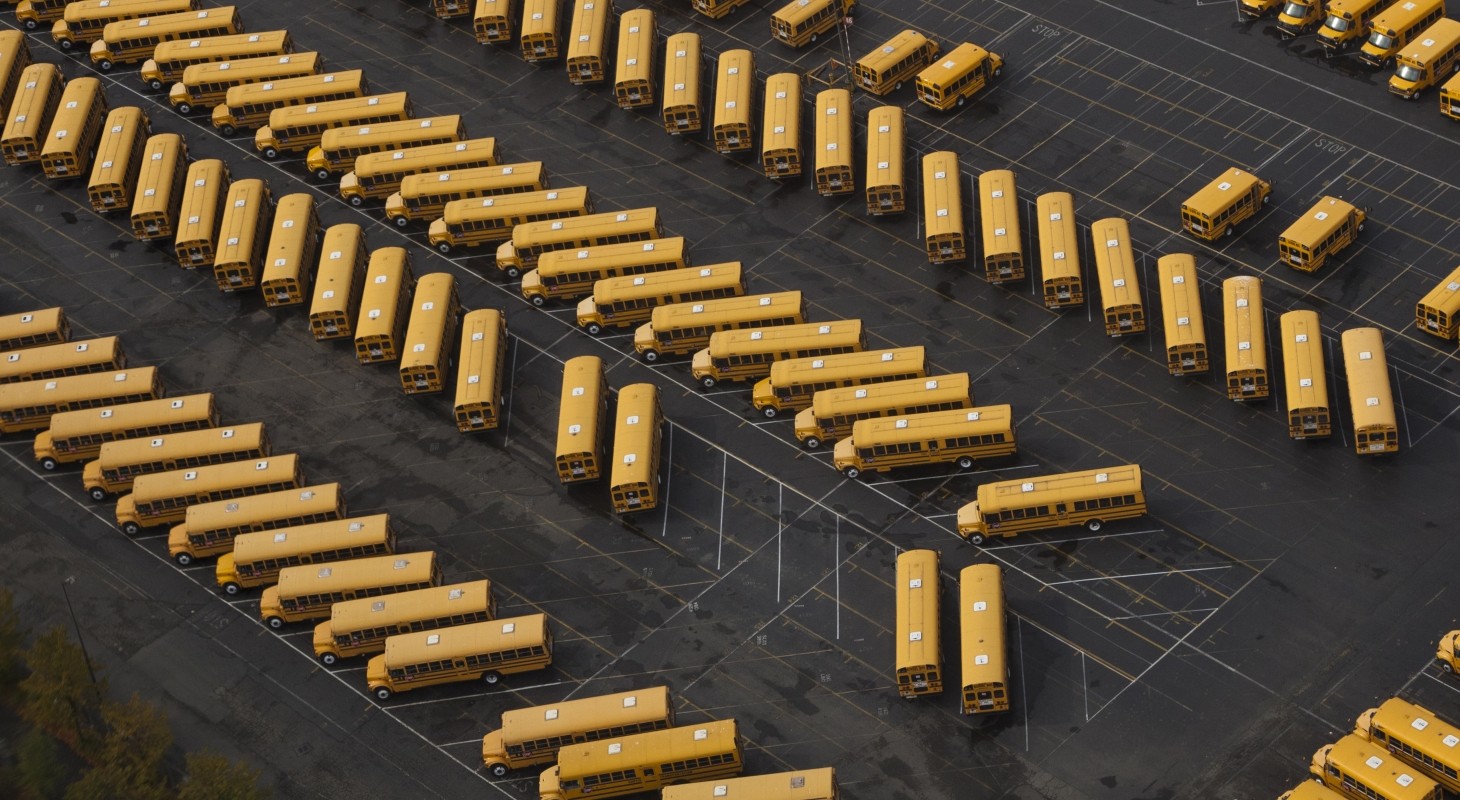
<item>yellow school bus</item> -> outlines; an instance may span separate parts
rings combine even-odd
[[[800,290],[689,303],[679,303],[656,307],[651,314],[650,321],[635,330],[634,348],[644,361],[652,364],[665,355],[685,355],[707,346],[711,335],[717,331],[804,323],[805,304]]]
[[[153,16],[198,10],[198,0],[78,0],[67,4],[61,17],[53,22],[51,29],[52,40],[63,50],[73,50],[79,45],[88,46],[101,38],[110,23]]]
[[[926,412],[895,417],[862,419],[854,422],[850,436],[837,442],[834,449],[833,465],[849,479],[855,479],[868,470],[882,472],[897,467],[953,462],[962,470],[971,469],[977,460],[1013,455],[1017,452],[1016,432],[1011,407],[1005,404],[968,409]]]
[[[569,81],[576,86],[601,82],[606,79],[607,69],[609,28],[614,18],[613,0],[574,0],[566,57],[566,65]]]
[[[272,195],[265,181],[257,179],[244,179],[231,184],[224,205],[224,210],[220,221],[217,250],[213,259],[214,276],[220,291],[229,292],[242,288],[252,288],[257,284],[274,206]]]
[[[368,689],[382,703],[399,692],[452,682],[480,681],[490,686],[498,685],[502,676],[547,668],[552,662],[553,638],[545,614],[530,615],[390,636],[386,639],[384,653],[371,658],[365,671]]]
[[[940,621],[941,588],[938,551],[929,549],[915,549],[902,552],[896,557],[895,578],[895,683],[900,698],[909,699],[924,695],[940,694],[943,690]]]
[[[1334,744],[1326,745],[1315,752],[1310,765],[1310,774],[1321,783],[1349,797],[1367,800],[1441,800],[1443,794],[1440,786],[1384,748],[1368,742],[1354,734],[1347,734]]]
[[[558,754],[558,763],[541,774],[538,783],[539,800],[615,797],[645,792],[676,784],[733,777],[742,773],[744,758],[736,720],[730,719],[637,734],[562,747]]]
[[[1416,306],[1416,326],[1419,330],[1448,341],[1456,339],[1460,331],[1460,267],[1457,267],[1418,302]]]
[[[1415,37],[1410,43],[1399,50],[1395,57],[1396,69],[1388,84],[1390,92],[1408,100],[1416,99],[1424,89],[1445,79],[1460,61],[1460,21],[1442,17]]]
[[[187,115],[198,109],[210,109],[226,102],[227,92],[236,86],[300,77],[306,77],[319,74],[324,64],[324,59],[314,52],[305,52],[208,62],[189,66],[183,72],[179,81],[172,84],[168,96],[169,102],[177,112]]]
[[[502,243],[510,237],[517,226],[531,222],[586,215],[593,210],[588,188],[579,186],[540,191],[530,191],[447,202],[440,217],[432,221],[428,230],[428,243],[444,254],[448,254],[457,247],[473,247],[491,243]]]
[[[754,798],[758,800],[838,800],[840,794],[833,767],[710,780],[664,787],[661,800],[716,800],[720,798]]]
[[[20,81],[20,75],[33,61],[23,33],[15,30],[0,31],[0,112],[9,112]]]
[[[774,39],[792,47],[797,47],[816,42],[822,34],[833,30],[853,15],[857,5],[857,0],[792,0],[772,14],[770,22],[771,32]]]
[[[968,373],[957,373],[819,390],[813,396],[810,406],[798,412],[795,421],[795,435],[806,449],[817,449],[824,443],[849,436],[855,423],[861,420],[960,409],[969,409],[975,406]]]
[[[1385,9],[1370,23],[1368,37],[1359,54],[1360,59],[1374,67],[1379,68],[1391,65],[1395,57],[1414,37],[1444,16],[1445,10],[1444,0],[1399,0]]]
[[[446,19],[459,16],[464,16],[472,13],[472,8],[468,0],[431,0],[431,5],[436,16],[441,19]]]
[[[1099,532],[1108,521],[1145,515],[1147,511],[1140,467],[1136,465],[1117,466],[984,484],[978,487],[976,500],[961,507],[957,514],[957,533],[973,544],[982,544],[990,536],[1009,537],[1021,532],[1082,524],[1090,532]]]
[[[427,172],[408,176],[399,183],[399,189],[388,197],[385,204],[386,217],[403,228],[413,221],[442,218],[447,204],[454,201],[530,192],[541,192],[549,188],[547,172],[541,161]]]
[[[353,332],[357,361],[361,364],[384,363],[398,360],[415,283],[410,254],[404,247],[383,247],[370,252],[361,299],[359,316]]]
[[[511,770],[555,762],[561,747],[673,727],[675,715],[667,687],[661,685],[632,691],[571,700],[534,707],[513,709],[502,712],[500,728],[485,735],[482,741],[482,759],[487,771],[495,777],[505,777]]]
[[[962,43],[916,75],[915,84],[918,100],[936,111],[944,111],[963,106],[967,100],[986,88],[994,78],[1001,76],[1004,63],[1002,57],[972,43]]]
[[[88,169],[109,108],[101,83],[97,78],[79,77],[67,83],[41,150],[39,159],[47,179],[57,179],[82,177]]]
[[[1285,0],[1278,14],[1276,27],[1282,37],[1291,38],[1314,30],[1323,19],[1325,0]]]
[[[48,428],[52,415],[67,411],[155,399],[165,395],[159,371],[154,367],[141,367],[130,370],[103,372],[5,384],[0,384],[0,434]]]
[[[34,31],[44,23],[47,27],[63,17],[65,6],[75,0],[6,0],[15,5],[16,21],[22,25],[28,31]]]
[[[667,133],[674,135],[697,132],[702,129],[703,121],[700,86],[700,57],[701,43],[699,35],[694,33],[677,33],[668,37],[664,64],[663,97],[661,114],[663,125]]]
[[[654,79],[655,54],[657,50],[656,25],[654,13],[651,9],[632,9],[624,12],[620,20],[619,36],[613,88],[616,101],[620,108],[627,109],[653,106],[655,102]]]
[[[1398,452],[1400,448],[1389,374],[1380,330],[1371,326],[1342,331],[1341,339],[1355,438],[1356,452],[1361,455],[1372,455]]]
[[[1042,295],[1046,308],[1058,309],[1084,304],[1083,281],[1080,262],[1073,196],[1066,192],[1050,192],[1037,196],[1036,205],[1040,253]]]
[[[63,309],[59,307],[54,307],[3,316],[0,316],[0,351],[8,351],[68,341],[70,337],[70,326]]]
[[[752,121],[755,80],[754,56],[748,49],[732,49],[722,53],[718,59],[714,111],[712,121],[712,136],[717,152],[725,154],[749,150],[754,146]]]
[[[129,209],[145,156],[146,141],[150,133],[150,120],[140,108],[133,106],[114,108],[106,117],[96,151],[96,157],[87,186],[87,194],[94,211],[101,214]]]
[[[1106,333],[1111,336],[1145,332],[1146,320],[1127,222],[1120,218],[1106,218],[1092,222],[1091,233],[1101,293],[1101,300]]]
[[[1237,168],[1230,168],[1186,200],[1181,207],[1181,219],[1184,229],[1201,239],[1212,241],[1232,234],[1238,224],[1254,216],[1270,200],[1271,184],[1250,173]]]
[[[273,222],[264,257],[264,264],[259,283],[266,306],[277,307],[302,304],[310,286],[310,271],[319,239],[320,225],[313,196],[305,191],[282,196],[276,205]]]
[[[1305,272],[1314,272],[1321,268],[1329,257],[1335,255],[1356,241],[1366,222],[1366,212],[1339,198],[1324,196],[1281,234],[1278,240],[1278,249],[1281,260],[1290,267]]]
[[[504,313],[495,309],[478,309],[462,316],[462,331],[453,415],[458,429],[462,433],[497,429],[504,410],[503,394],[506,382],[508,332]]]
[[[49,122],[56,114],[65,85],[65,79],[57,66],[50,63],[33,63],[22,71],[0,140],[0,151],[7,165],[15,166],[39,162]]]
[[[990,283],[998,284],[1022,279],[1024,275],[1022,242],[1020,228],[1020,214],[1014,172],[1007,170],[991,170],[979,174],[980,210],[983,258],[985,274]]]
[[[117,335],[92,339],[44,345],[5,352],[0,364],[0,384],[12,383],[125,369],[126,356]]]
[[[828,197],[855,192],[856,187],[852,161],[853,157],[852,105],[850,92],[844,89],[826,89],[817,94],[815,108],[816,127],[815,136],[815,181],[818,193]]]
[[[204,159],[192,163],[187,170],[173,247],[179,265],[188,270],[213,263],[217,242],[218,225],[222,216],[231,181],[227,164],[219,159]]]
[[[1305,780],[1296,787],[1280,795],[1278,800],[1346,800],[1346,796],[1324,785],[1312,780]]]
[[[482,580],[396,592],[381,596],[338,601],[331,605],[329,619],[316,624],[313,635],[314,654],[326,666],[334,666],[340,658],[383,652],[388,636],[488,621],[497,617],[496,604],[490,581]],[[342,521],[352,524],[382,524],[387,521],[387,514],[376,517]]]
[[[1252,276],[1235,276],[1224,280],[1222,286],[1223,291],[1226,391],[1229,399],[1238,401],[1267,398],[1270,393],[1265,326],[1260,279]]]
[[[1373,19],[1390,4],[1391,0],[1328,0],[1325,21],[1318,31],[1318,40],[1329,57],[1342,51],[1364,40]]]
[[[1205,373],[1210,369],[1200,294],[1200,281],[1194,256],[1187,254],[1168,254],[1158,259],[1157,266],[1164,325],[1166,362],[1169,374],[1179,376]]]
[[[610,482],[610,492],[614,511],[620,514],[653,509],[658,505],[660,477],[659,473],[663,420],[657,387],[646,382],[624,386],[619,393],[616,411]]]
[[[966,259],[966,243],[963,216],[962,177],[957,154],[952,151],[935,151],[922,158],[922,177],[925,249],[931,264],[956,263]]]
[[[158,91],[185,79],[186,69],[191,66],[219,62],[283,56],[293,52],[295,45],[286,29],[264,32],[189,39],[159,43],[140,69],[140,77],[150,90]]]
[[[234,538],[240,534],[295,526],[338,519],[346,515],[345,503],[338,482],[189,506],[184,522],[170,528],[168,539],[169,555],[181,566],[188,566],[196,559],[231,552]]]
[[[773,363],[779,360],[809,358],[862,351],[865,347],[865,337],[861,319],[720,331],[710,334],[707,346],[693,355],[691,370],[694,378],[704,389],[712,389],[723,380],[747,381],[768,376]]]
[[[191,429],[167,434],[109,441],[101,445],[96,458],[84,465],[81,481],[89,497],[98,502],[131,489],[136,479],[144,475],[236,461],[261,459],[271,455],[271,446],[262,422],[219,429]]]
[[[355,599],[430,588],[441,585],[441,569],[434,551],[419,552],[354,558],[317,565],[286,566],[278,572],[275,585],[266,587],[260,598],[261,617],[271,628],[280,629],[284,624],[330,617],[333,603]]]
[[[522,276],[521,293],[535,305],[540,306],[553,299],[578,299],[591,293],[596,283],[601,280],[658,273],[687,267],[689,261],[682,236],[585,246],[580,249],[559,249],[542,252],[535,267]],[[648,307],[640,309],[647,315]]]
[[[591,335],[598,335],[607,326],[625,327],[649,321],[653,308],[662,305],[744,296],[745,284],[741,262],[726,263],[639,274],[598,278],[591,286],[592,294],[578,302],[576,318],[578,325]],[[538,273],[543,268],[540,260]]]
[[[773,179],[796,176],[802,174],[802,153],[800,139],[802,96],[799,73],[783,72],[767,76],[763,112],[761,163],[766,176]]]
[[[555,60],[559,54],[558,27],[558,0],[523,0],[520,46],[523,59],[529,63],[539,63]]]
[[[507,42],[512,40],[512,9],[514,0],[477,0],[473,15],[473,32],[478,43],[487,44],[498,42]]]
[[[133,482],[131,492],[118,498],[116,516],[118,527],[129,536],[138,535],[143,528],[175,524],[184,521],[187,508],[193,505],[259,494],[298,488],[304,483],[297,455],[287,454],[261,459],[212,464],[138,475]]]
[[[902,108],[895,106],[878,106],[869,110],[866,141],[866,206],[868,214],[876,216],[904,211],[906,202],[903,179],[904,155],[904,124]]]
[[[959,604],[961,659],[961,713],[967,715],[1008,711],[1011,705],[1006,649],[1005,599],[1002,570],[996,564],[977,564],[962,569],[959,582],[960,598]]]
[[[579,356],[570,359],[564,364],[556,440],[555,463],[560,482],[564,484],[598,479],[601,475],[601,459],[607,424],[607,384],[604,377],[602,360],[596,356]]]
[[[442,116],[336,128],[323,132],[318,145],[310,149],[306,158],[306,166],[316,179],[323,181],[335,174],[351,170],[359,156],[411,146],[424,146],[460,142],[468,137],[461,115]]]
[[[361,206],[366,199],[386,198],[400,191],[405,180],[413,176],[447,170],[468,170],[499,165],[499,154],[495,138],[487,137],[436,145],[418,146],[363,155],[357,158],[353,170],[344,174],[340,181],[340,195],[354,206]],[[387,214],[390,214],[390,201],[387,199]],[[406,224],[396,218],[396,224],[402,226]]]
[[[269,114],[269,123],[255,131],[254,149],[268,159],[275,159],[285,152],[307,151],[320,144],[323,134],[331,129],[356,126],[366,126],[410,120],[413,113],[408,94],[404,92],[366,96],[304,105],[288,106],[276,109]]]
[[[740,6],[744,5],[750,0],[693,0],[692,5],[694,10],[712,19],[719,19],[736,12]]]
[[[1460,631],[1450,631],[1443,636],[1437,645],[1436,656],[1437,662],[1443,672],[1453,675],[1460,669]]]
[[[172,237],[175,230],[190,161],[185,140],[178,134],[162,133],[150,136],[144,144],[142,165],[138,175],[136,192],[130,207],[130,219],[133,235],[140,240],[146,241]]]
[[[50,428],[37,434],[33,446],[33,456],[43,471],[54,471],[61,464],[92,460],[98,457],[102,444],[113,440],[147,437],[213,427],[218,424],[218,414],[212,394],[208,393],[101,407],[56,414],[50,419]]]
[[[339,338],[352,338],[354,333],[352,325],[357,318],[367,259],[365,234],[358,224],[342,223],[330,227],[325,231],[316,273],[314,291],[309,313],[309,323],[311,331],[317,341]]]
[[[448,369],[450,365],[451,349],[459,322],[460,306],[455,279],[450,273],[437,272],[423,275],[417,283],[399,367],[400,385],[406,395],[438,392],[444,389]]]
[[[1442,85],[1440,97],[1440,109],[1442,114],[1454,120],[1460,120],[1460,75],[1456,75]]]
[[[1428,709],[1397,697],[1393,697],[1359,715],[1356,721],[1355,734],[1395,756],[1451,792],[1460,792],[1460,755],[1455,751],[1460,739],[1460,728],[1438,717]]]
[[[158,44],[187,39],[237,34],[243,32],[243,22],[235,6],[224,6],[193,11],[187,11],[112,22],[105,27],[101,38],[91,43],[89,54],[93,66],[104,72],[110,71],[115,65],[138,63],[150,57]]]
[[[222,135],[231,137],[240,129],[254,129],[268,124],[272,111],[292,105],[302,106],[365,96],[369,93],[369,86],[362,70],[346,70],[338,72],[274,80],[231,87],[227,90],[224,103],[214,106],[211,113],[211,123]]]
[[[255,588],[275,583],[282,569],[307,565],[391,555],[395,552],[395,535],[389,524],[389,515],[381,514],[370,517],[343,519],[275,530],[240,534],[235,538],[232,552],[220,554],[215,567],[215,582],[226,594],[235,595],[245,588]]]
[[[1318,312],[1306,310],[1285,312],[1280,318],[1280,329],[1285,377],[1288,430],[1291,439],[1323,438],[1331,434],[1330,410],[1321,330]]]
[[[513,227],[511,238],[498,246],[496,266],[510,278],[518,277],[523,271],[535,268],[541,255],[551,251],[580,249],[627,242],[640,242],[663,237],[662,225],[657,207],[644,207],[618,211],[582,215],[550,220],[523,222]]]
[[[853,78],[859,89],[881,96],[902,88],[904,81],[911,79],[934,62],[940,51],[938,44],[921,33],[913,30],[903,30],[858,60],[852,67]]]
[[[1249,22],[1273,13],[1283,4],[1283,0],[1238,0],[1238,10]]]

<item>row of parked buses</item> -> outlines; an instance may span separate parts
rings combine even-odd
[[[1440,111],[1451,118],[1460,119],[1460,76],[1450,77],[1460,65],[1460,22],[1446,17],[1444,0],[1327,0],[1239,0],[1238,7],[1247,18],[1255,19],[1276,13],[1276,28],[1285,39],[1313,33],[1329,58],[1356,49],[1360,60],[1376,69],[1392,65],[1396,68],[1388,83],[1389,92],[1410,101],[1431,86],[1441,85]]]
[[[1449,793],[1460,792],[1460,755],[1456,752],[1460,729],[1428,709],[1398,697],[1393,697],[1358,715],[1352,732],[1314,752],[1309,768],[1312,779],[1283,794],[1278,800],[1439,800]]]

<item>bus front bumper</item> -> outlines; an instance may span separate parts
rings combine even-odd
[[[140,528],[140,522],[136,514],[136,510],[135,501],[131,493],[118,497],[117,501],[115,514],[118,527],[125,529],[128,522],[138,525]]]
[[[534,269],[522,274],[520,290],[524,298],[530,301],[536,296],[541,296],[544,303],[548,298],[538,270]]]
[[[342,198],[349,201],[352,197],[359,196],[363,202],[364,197],[360,189],[358,177],[353,170],[341,176],[339,187],[339,193]]]
[[[325,157],[321,146],[314,146],[309,149],[306,158],[306,166],[311,173],[315,173],[321,170],[330,171],[331,165]]]
[[[710,355],[708,347],[695,351],[692,357],[691,366],[692,375],[697,381],[713,375],[712,361]]]
[[[215,566],[215,583],[219,588],[223,588],[230,584],[239,584],[238,576],[235,566],[235,561],[233,553],[224,553],[219,556]]]
[[[595,299],[591,295],[579,301],[576,310],[576,320],[578,325],[585,328],[591,323],[597,324],[600,328],[605,327],[604,321],[598,312]],[[528,277],[536,274],[536,269],[523,277],[523,284],[525,289]]]
[[[782,410],[776,401],[775,393],[771,387],[769,378],[764,378],[757,381],[753,388],[752,399],[754,407],[759,410],[771,407]]]
[[[978,531],[981,521],[981,515],[977,501],[963,505],[957,512],[957,531],[959,535],[966,539]]]
[[[334,645],[330,620],[324,620],[315,626],[312,636],[312,643],[314,655],[318,658],[328,653],[333,653],[337,659],[339,655]]]
[[[33,446],[33,451],[34,459],[38,462],[48,457],[55,458],[55,452],[53,446],[53,440],[50,429],[45,429],[36,435]]]

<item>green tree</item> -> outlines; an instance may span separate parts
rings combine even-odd
[[[272,795],[267,788],[259,786],[260,770],[251,767],[243,761],[230,762],[225,756],[209,751],[188,754],[186,758],[187,777],[178,791],[177,800],[268,800]]]
[[[18,698],[18,685],[24,674],[24,661],[25,641],[29,633],[23,626],[15,610],[13,593],[7,589],[0,589],[0,702],[11,702]]]
[[[23,796],[40,800],[55,800],[60,797],[67,781],[68,770],[61,759],[58,745],[54,739],[37,728],[30,728],[18,743],[15,775],[17,787]]]
[[[100,688],[93,685],[81,649],[70,641],[64,628],[56,626],[41,634],[24,654],[24,662],[30,673],[19,683],[22,696],[20,712],[23,718],[47,732],[87,759],[91,756],[94,742],[99,738],[93,721],[97,719]]]
[[[134,694],[126,703],[107,702],[102,709],[107,731],[94,767],[86,772],[78,782],[69,787],[65,795],[66,800],[168,800],[172,795],[162,768],[165,755],[173,743],[173,737],[164,714],[157,708]]]

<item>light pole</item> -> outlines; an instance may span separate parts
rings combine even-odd
[[[98,704],[102,702],[97,681],[79,626],[67,589],[68,586],[74,583],[74,576],[69,576],[62,581],[61,586],[63,594],[78,642],[81,649],[91,682]]]

